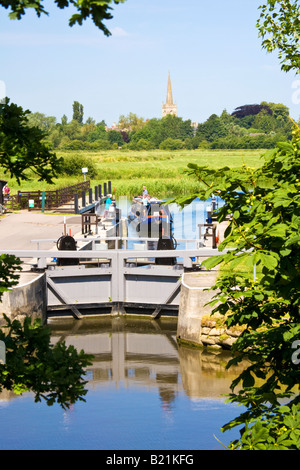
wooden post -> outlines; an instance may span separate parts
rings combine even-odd
[[[74,210],[75,214],[78,214],[79,212],[78,194],[79,193],[75,193],[74,196]]]

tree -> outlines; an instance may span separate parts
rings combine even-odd
[[[149,141],[155,146],[153,147],[158,147],[163,139],[161,135],[161,120],[157,118],[151,118],[140,130],[134,131],[129,134],[130,138],[130,144],[133,143],[133,144],[137,143],[140,139],[144,139]]]
[[[256,115],[264,111],[269,114],[272,115],[272,111],[270,107],[265,103],[266,104],[260,104],[246,105],[240,106],[233,111],[232,116],[234,116],[240,119],[246,116],[252,115]]]
[[[118,128],[119,128],[125,131],[130,132],[134,131],[135,132],[142,128],[145,124],[144,118],[140,117],[139,117],[135,114],[131,112],[126,116],[124,115],[120,115],[119,119]]]
[[[63,408],[67,408],[78,400],[83,400],[87,392],[85,388],[86,381],[82,380],[85,374],[84,369],[91,364],[92,356],[86,355],[83,351],[77,352],[73,346],[66,347],[65,342],[58,342],[54,347],[51,343],[51,331],[41,324],[40,320],[31,321],[28,316],[22,326],[18,320],[12,321],[5,315],[6,325],[0,329],[0,340],[5,344],[6,354],[6,360],[4,364],[0,364],[0,392],[4,389],[13,391],[18,394],[28,391],[34,392],[36,402],[44,399],[49,406],[57,402]],[[0,255],[0,301],[4,292],[18,283],[18,272],[21,268],[21,261],[11,255]]]
[[[269,52],[278,51],[278,56],[280,60],[282,70],[287,72],[293,70],[298,74],[300,70],[300,24],[299,19],[300,15],[299,0],[269,0],[259,7],[260,11],[260,17],[257,22],[257,26],[259,31],[259,35],[262,39],[262,47]]]
[[[161,142],[159,146],[159,149],[164,150],[175,150],[182,149],[184,145],[184,143],[182,140],[178,139],[174,139],[170,137],[168,137],[168,138]]]
[[[61,128],[62,134],[72,140],[77,139],[81,139],[82,136],[81,131],[82,126],[81,125],[78,121],[73,119],[74,120],[72,120]]]
[[[107,133],[108,139],[111,144],[116,143],[117,143],[118,146],[122,146],[124,143],[122,135],[119,131],[113,130],[109,130]]]
[[[83,122],[83,105],[78,102],[79,101],[74,101],[73,106],[73,120],[79,122],[77,123],[82,124]]]
[[[53,116],[47,116],[42,113],[36,112],[34,113],[29,113],[27,117],[27,125],[31,127],[37,127],[41,129],[44,133],[49,133],[55,128],[56,122],[56,118]]]
[[[228,131],[223,121],[216,114],[212,114],[204,123],[198,125],[196,132],[196,136],[201,138],[201,139],[206,141],[211,142],[216,139],[221,137],[225,137],[228,133]]]
[[[63,126],[67,125],[68,121],[68,119],[66,115],[64,114],[61,119],[61,125]]]
[[[23,109],[15,104],[9,104],[9,99],[6,98],[3,103],[0,103],[0,164],[4,169],[5,172],[9,172],[11,177],[14,175],[19,183],[21,179],[29,179],[26,175],[26,170],[31,169],[39,178],[39,180],[45,180],[50,183],[56,175],[59,168],[60,160],[56,158],[55,154],[51,153],[43,141],[47,135],[36,126],[30,127],[28,121],[29,110],[24,111]]]
[[[107,140],[108,138],[106,130],[105,131],[105,126],[101,123],[96,125],[95,129],[90,132],[87,136],[87,141],[89,142],[93,142],[97,140]]]
[[[191,125],[191,120],[187,120],[185,121],[180,117],[170,114],[169,114],[164,117],[160,120],[161,136],[162,140],[165,140],[169,138],[174,139],[178,139],[183,140],[188,137],[191,137],[195,134]]]
[[[101,0],[100,2],[96,0],[86,0],[83,2],[78,2],[75,0],[54,0],[58,8],[63,9],[70,6],[74,7],[78,11],[72,15],[69,20],[69,26],[72,26],[76,24],[82,25],[83,21],[90,17],[96,26],[107,36],[112,35],[106,27],[102,21],[112,19],[112,16],[110,12],[112,10],[111,3],[117,4],[123,3],[127,0]],[[20,20],[25,14],[27,8],[33,8],[39,18],[43,14],[48,14],[43,5],[43,1],[41,0],[26,1],[10,0],[0,0],[0,5],[7,9],[10,9],[9,17],[12,19],[16,19]]]

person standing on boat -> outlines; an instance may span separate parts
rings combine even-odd
[[[146,215],[148,206],[149,206],[148,193],[146,194],[145,192],[143,195],[143,209],[144,215]]]
[[[145,195],[148,196],[148,192],[145,185],[144,187],[143,185],[143,198]]]
[[[109,209],[112,203],[111,197],[113,196],[109,195],[111,194],[107,195],[107,198],[105,203],[104,214],[104,218],[107,218],[109,213]]]

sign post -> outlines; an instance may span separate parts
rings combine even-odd
[[[46,197],[45,195],[45,191],[43,191],[42,194],[42,212],[44,212],[45,208],[45,201]]]
[[[88,168],[86,167],[84,168],[82,168],[82,172],[84,175],[84,181],[86,181],[86,173],[88,172]]]

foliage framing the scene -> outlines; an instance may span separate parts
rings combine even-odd
[[[43,399],[50,405],[57,403],[63,408],[67,408],[78,400],[83,400],[87,392],[84,386],[87,382],[83,379],[86,367],[91,364],[92,356],[86,354],[81,349],[80,353],[72,346],[68,346],[62,341],[54,345],[51,344],[51,331],[42,324],[40,319],[33,320],[27,317],[22,325],[18,320],[11,321],[5,314],[4,317],[6,324],[0,330],[0,340],[5,344],[6,358],[5,363],[0,365],[0,392],[4,389],[18,394],[29,391],[33,393],[37,402]],[[2,254],[0,258],[0,301],[3,293],[18,283],[18,272],[21,268],[21,261],[13,256]]]
[[[15,104],[9,103],[9,99],[6,98],[3,103],[0,103],[0,164],[5,172],[9,172],[11,177],[15,176],[18,182],[23,179],[28,179],[26,175],[26,170],[31,169],[40,179],[48,182],[52,182],[52,178],[56,175],[60,162],[54,153],[50,152],[48,148],[43,141],[45,134],[37,127],[29,127],[27,116],[30,111],[25,111],[20,107]]]
[[[182,205],[199,196],[202,201],[217,193],[224,201],[224,206],[216,212],[219,223],[229,218],[224,240],[218,247],[226,252],[205,261],[205,266],[209,269],[222,263],[224,270],[213,288],[218,291],[213,302],[213,313],[218,312],[223,315],[227,326],[242,325],[245,329],[233,346],[233,358],[228,364],[227,368],[246,359],[251,363],[232,384],[229,400],[244,406],[246,411],[225,426],[223,431],[241,425],[241,439],[231,443],[231,448],[252,449],[300,449],[300,398],[299,394],[300,370],[300,212],[300,128],[294,128],[292,142],[278,143],[277,148],[266,153],[262,167],[254,171],[250,170],[240,175],[235,174],[228,168],[213,170],[193,164],[189,164],[189,173],[197,177],[207,188],[200,193],[181,200]],[[239,266],[248,266],[248,274],[239,272]],[[215,186],[205,181],[217,181]],[[282,408],[282,398],[286,402]],[[242,388],[236,392],[237,386]]]
[[[0,330],[0,340],[5,343],[6,353],[6,364],[0,364],[0,392],[4,389],[19,394],[30,390],[35,395],[35,402],[40,402],[43,398],[49,407],[57,402],[64,410],[79,400],[85,401],[84,397],[88,391],[84,387],[87,382],[83,379],[86,367],[91,364],[92,356],[85,354],[82,349],[79,353],[72,345],[66,346],[65,342],[59,342],[55,345],[51,345],[51,331],[42,325],[39,319],[33,321],[27,316],[23,324],[16,320],[12,321],[5,315],[6,326]]]
[[[262,39],[262,47],[269,52],[278,51],[278,56],[280,60],[282,70],[287,72],[293,70],[299,73],[300,69],[300,21],[299,23],[300,9],[299,0],[269,0],[259,7],[260,11],[260,18],[258,19],[257,26],[259,31],[259,35]]]
[[[112,19],[111,11],[112,9],[111,4],[117,4],[122,3],[127,0],[84,0],[80,1],[72,0],[55,0],[56,6],[61,9],[72,6],[76,9],[76,13],[71,16],[69,20],[69,26],[72,26],[76,24],[81,25],[86,18],[91,18],[96,26],[107,36],[112,35],[102,21]],[[49,15],[45,9],[42,0],[0,0],[0,5],[7,9],[10,9],[9,17],[12,19],[16,19],[20,20],[26,12],[26,9],[30,8],[34,9],[38,17],[39,17],[43,14]]]

